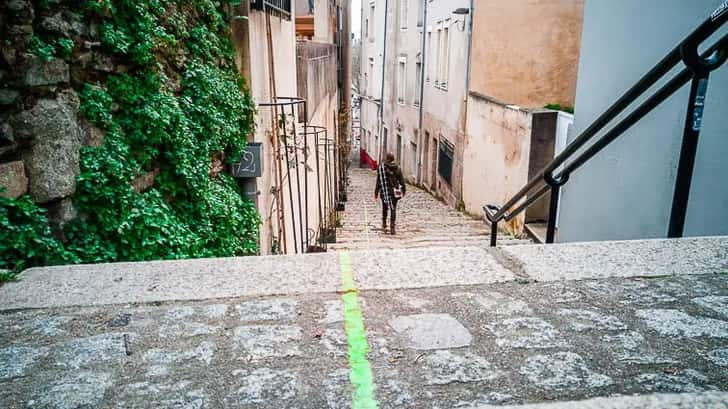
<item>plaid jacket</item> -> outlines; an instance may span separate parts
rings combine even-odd
[[[375,190],[375,196],[379,196],[380,192],[382,200],[390,206],[396,199],[394,195],[394,189],[400,187],[405,194],[406,190],[406,184],[402,173],[398,166],[395,163],[387,165],[382,163],[378,168],[377,173],[377,180]]]

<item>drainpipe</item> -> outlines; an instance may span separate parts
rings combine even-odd
[[[469,20],[467,37],[466,68],[465,90],[463,103],[464,107],[463,132],[464,139],[467,138],[468,107],[469,86],[471,78],[471,68],[472,34],[474,11],[474,0],[470,0],[468,17],[469,15]],[[460,182],[461,186],[460,188],[461,196],[460,200],[464,200],[464,188],[463,183],[464,177],[460,177]]]
[[[424,5],[423,16],[421,51],[421,75],[419,87],[419,107],[418,130],[418,147],[419,151],[417,169],[417,182],[421,184],[422,180],[421,170],[422,168],[422,157],[427,154],[423,149],[424,144],[423,129],[424,99],[424,83],[427,70],[426,57],[427,59],[426,50],[427,24],[427,8],[428,0],[423,0]]]
[[[469,90],[469,86],[471,75],[471,62],[472,40],[473,19],[474,15],[474,0],[470,0],[469,9],[469,20],[467,37],[468,37],[467,43],[466,62],[466,69],[465,92],[465,117],[467,122],[467,102]]]
[[[386,67],[387,36],[388,24],[388,0],[385,0],[384,26],[383,51],[382,63],[381,88],[379,112],[379,162],[381,162],[383,157],[382,153],[383,131],[384,125],[383,121],[384,99],[384,90]]]
[[[340,15],[342,16],[341,44],[341,51],[342,81],[340,113],[339,124],[340,130],[339,134],[340,138],[339,144],[340,165],[340,190],[345,198],[346,192],[346,174],[348,170],[349,159],[350,155],[352,126],[352,95],[351,91],[352,87],[351,50],[351,28],[350,17],[351,13],[349,0],[344,0]]]

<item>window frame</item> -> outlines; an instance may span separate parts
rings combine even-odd
[[[409,0],[399,0],[398,6],[400,31],[407,31],[408,29]]]
[[[406,88],[407,70],[407,56],[401,56],[398,58],[397,85],[397,103],[402,106],[406,104],[406,94],[407,86]]]
[[[432,29],[427,29],[426,32],[427,36],[425,69],[425,83],[430,85],[431,79],[431,68],[432,52]]]
[[[420,106],[420,98],[422,83],[422,65],[421,61],[415,61],[415,77],[416,85],[415,94],[413,100],[413,106],[418,107]]]
[[[438,25],[436,29],[436,50],[437,50],[435,62],[435,77],[434,84],[435,88],[439,88],[439,84],[441,71],[442,43],[442,33],[441,22],[438,22]]]
[[[370,42],[375,42],[375,33],[374,26],[376,19],[376,1],[370,1],[369,6],[370,4],[369,10],[370,14],[369,16],[367,29],[368,37]]]
[[[450,19],[446,19],[443,25],[443,37],[444,57],[442,63],[441,74],[439,84],[439,88],[444,91],[448,91],[449,73],[450,51],[451,38],[450,40]]]

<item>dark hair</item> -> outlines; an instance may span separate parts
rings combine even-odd
[[[386,156],[385,163],[389,164],[393,164],[395,161],[395,156],[391,153],[387,153]]]

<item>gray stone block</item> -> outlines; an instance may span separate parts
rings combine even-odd
[[[529,357],[520,371],[530,382],[541,388],[548,390],[562,390],[566,389],[579,390],[586,388],[597,388],[610,385],[614,382],[610,377],[596,373],[586,366],[585,360],[578,354],[571,352],[561,352],[551,355],[538,355]]]
[[[458,321],[453,317],[447,314],[418,314],[420,315],[402,316],[397,317],[390,321],[389,325],[406,340],[411,348],[422,350],[456,348],[470,345],[472,340],[472,336],[468,330]]]
[[[14,103],[19,95],[17,91],[9,89],[0,89],[0,105],[9,105]]]
[[[28,188],[28,179],[25,174],[24,165],[23,161],[16,161],[14,162],[0,164],[0,189],[4,188],[4,191],[0,191],[0,196],[8,198],[18,198],[27,192]]]
[[[234,330],[234,343],[237,350],[254,359],[279,357],[277,358],[298,356],[301,355],[299,344],[303,336],[303,332],[300,327],[290,326],[279,326],[255,325],[253,326],[243,326],[239,327]]]
[[[68,36],[71,29],[71,25],[65,20],[60,12],[50,16],[41,18],[41,28],[46,31],[64,36]]]
[[[477,406],[472,409],[663,409],[667,408],[696,409],[728,409],[728,393],[722,392],[709,392],[701,394],[660,394],[641,396],[625,396],[603,397],[579,401],[565,402],[544,403],[513,406]]]
[[[28,144],[30,148],[24,152],[23,157],[30,181],[29,190],[32,197],[38,203],[45,203],[70,196],[75,192],[76,178],[79,172],[79,162],[81,143],[81,137],[77,119],[79,102],[75,93],[69,90],[59,94],[55,100],[41,99],[32,108],[17,115],[12,122],[16,138]]]
[[[288,299],[271,299],[269,300],[249,301],[236,306],[236,309],[240,316],[240,320],[245,322],[262,321],[275,321],[292,320],[296,314],[296,301]]]
[[[75,408],[89,408],[98,407],[102,400],[107,389],[113,384],[112,377],[109,373],[88,371],[82,371],[80,372],[68,372],[59,376],[47,384],[42,385],[40,389],[35,393],[31,402],[27,402],[29,407],[52,408],[66,409]]]
[[[297,396],[298,382],[298,377],[289,371],[266,368],[259,368],[257,369],[247,369],[234,371],[233,375],[237,380],[235,387],[234,392],[225,397],[224,403],[224,407],[228,409],[235,409],[243,407],[254,407],[258,404],[265,403],[269,405],[274,404],[274,407],[289,407],[285,402]]]
[[[521,245],[504,247],[500,250],[523,270],[525,274],[538,281],[549,281],[617,277],[652,276],[687,274],[708,274],[728,272],[728,237],[703,237],[699,238],[667,239],[576,243],[548,245]]]
[[[495,342],[499,347],[510,348],[541,349],[559,347],[565,347],[566,343],[560,335],[560,332],[550,323],[540,318],[534,317],[517,317],[503,320],[492,324],[484,325],[484,328],[492,333],[496,338]]]
[[[425,380],[428,385],[444,385],[456,383],[473,383],[490,381],[495,379],[502,375],[491,363],[484,358],[471,353],[458,353],[447,350],[439,350],[423,358],[425,369],[424,376]]]
[[[22,69],[25,73],[23,77],[23,81],[26,86],[34,87],[48,85],[55,85],[63,83],[68,83],[70,79],[70,73],[68,64],[63,60],[55,58],[49,61],[45,61],[38,56],[30,55],[26,55]]]
[[[67,198],[51,204],[48,209],[48,215],[49,223],[54,233],[58,237],[64,237],[64,232],[67,225],[78,217],[78,213],[71,198]]]

